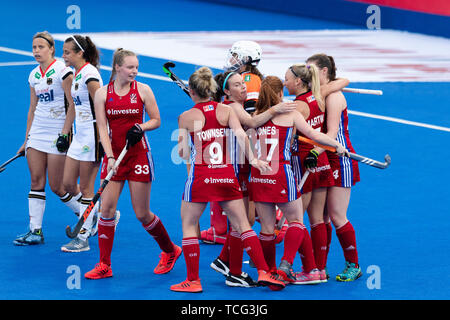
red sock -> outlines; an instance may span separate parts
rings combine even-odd
[[[264,258],[264,255],[261,246],[260,242],[254,230],[251,229],[241,233],[240,237],[243,242],[243,246],[247,253],[248,254],[258,270],[262,270],[268,272],[269,268]]]
[[[316,265],[319,270],[323,270],[326,266],[327,254],[327,229],[325,223],[319,223],[311,227],[311,237]]]
[[[284,239],[284,253],[282,259],[286,261],[292,265],[296,254],[302,242],[304,237],[304,233],[303,229],[306,229],[302,223],[298,222],[290,222],[288,226]]]
[[[227,216],[224,214],[222,209],[218,202],[212,202],[210,203],[211,215],[211,226],[214,227],[215,231],[217,235],[222,235],[227,233]]]
[[[199,263],[200,249],[197,237],[192,237],[190,238],[182,238],[182,248],[185,259],[187,271],[187,279],[190,281],[199,280]]]
[[[324,225],[326,225],[327,239],[327,256],[330,249],[330,246],[332,238],[332,229],[331,222],[329,222]]]
[[[115,230],[115,219],[107,219],[100,217],[98,224],[98,239],[100,255],[100,261],[110,266],[111,264],[111,254],[113,245]]]
[[[260,233],[259,238],[265,259],[269,268],[269,269],[274,271],[277,269],[276,262],[276,247],[275,238],[276,238],[274,234],[270,234]]]
[[[219,255],[219,259],[223,261],[228,263],[229,261],[230,239],[230,235],[231,229],[230,229],[227,234],[227,236],[225,242]]]
[[[344,253],[345,260],[356,264],[354,265],[358,266],[358,255],[356,245],[356,238],[354,229],[351,223],[349,221],[344,225],[335,231],[338,238]]]
[[[312,243],[309,233],[306,227],[303,230],[304,236],[298,252],[299,252],[301,257],[304,272],[309,272],[313,269],[316,268],[316,265],[313,252]]]
[[[229,243],[229,263],[230,273],[234,275],[241,275],[242,271],[243,251],[243,246],[242,241],[238,232],[236,231],[232,231],[230,232]]]
[[[148,224],[143,226],[148,233],[155,239],[162,251],[166,253],[170,253],[174,251],[174,246],[164,226],[158,217],[158,216],[154,215],[154,219]]]

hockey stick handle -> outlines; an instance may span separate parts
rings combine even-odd
[[[364,156],[349,152],[349,158],[350,158],[359,162],[361,162],[370,166],[378,168],[383,169],[387,168],[390,164],[391,163],[391,159],[389,155],[387,153],[385,156],[385,162],[383,163]],[[313,140],[300,136],[296,136],[298,140],[307,143],[320,147],[331,152],[336,152],[336,149],[332,147],[323,145]]]
[[[189,90],[184,81],[177,77],[170,69],[171,68],[175,67],[175,64],[172,62],[166,62],[163,66],[163,70],[170,78],[173,81],[190,97]]]
[[[384,91],[380,90],[363,89],[355,88],[343,88],[342,91],[347,92],[357,93],[362,94],[379,95],[382,95]]]
[[[25,155],[25,151],[23,151],[17,154],[13,157],[8,160],[2,164],[0,166],[0,172],[4,171],[6,166],[7,165],[13,161]]]
[[[85,210],[83,214],[79,219],[73,230],[71,230],[70,226],[66,226],[66,235],[70,238],[75,238],[79,233],[84,223],[94,208],[96,204],[100,198],[104,190],[117,169],[120,163],[125,156],[128,150],[128,141],[127,144],[121,152],[115,163],[113,167],[109,172],[97,192],[94,196],[89,205]]]

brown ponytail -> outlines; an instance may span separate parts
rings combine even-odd
[[[257,114],[263,113],[271,107],[277,104],[281,101],[279,94],[283,91],[283,83],[278,77],[274,76],[268,76],[262,81],[258,99],[255,105],[256,113]]]
[[[92,40],[88,36],[84,37],[80,35],[73,35],[65,40],[65,43],[72,42],[73,44],[73,48],[74,52],[79,53],[77,52],[83,51],[83,59],[91,64],[97,68],[99,67],[99,52]]]
[[[307,63],[309,62],[313,62],[321,69],[322,69],[327,66],[328,73],[328,77],[329,81],[332,81],[336,79],[336,71],[337,69],[334,60],[335,59],[331,56],[327,56],[326,54],[320,53],[322,54],[316,54],[312,56],[307,59]]]

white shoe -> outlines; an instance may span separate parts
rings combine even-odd
[[[78,252],[89,251],[90,249],[88,240],[83,240],[77,237],[69,242],[69,243],[61,247],[61,251],[66,252]]]

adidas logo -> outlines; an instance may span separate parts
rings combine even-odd
[[[286,194],[286,191],[283,189],[281,192],[281,194]]]
[[[353,250],[357,249],[352,245],[348,246],[350,247],[345,248],[346,251]]]
[[[99,235],[99,238],[104,239],[109,239],[108,236],[104,235],[106,234],[103,234]]]

